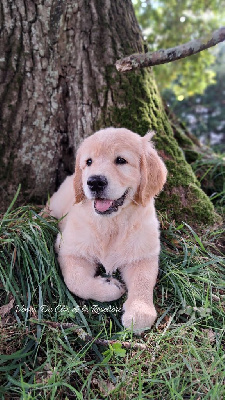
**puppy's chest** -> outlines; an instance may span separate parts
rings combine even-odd
[[[101,233],[95,236],[94,242],[90,238],[90,243],[89,250],[91,250],[92,245],[92,257],[98,262],[102,264],[108,273],[112,272],[126,264],[133,261],[135,257],[135,245],[134,247],[135,238],[125,232],[114,232],[110,234],[105,234]]]
[[[143,257],[148,257],[151,252],[157,247],[158,249],[158,239],[155,230],[151,226],[151,233],[145,229],[143,235],[143,229],[142,224],[136,225],[126,224],[112,225],[108,224],[107,226],[84,224],[74,226],[70,229],[66,229],[63,235],[62,246],[62,251],[69,254],[73,254],[79,257],[86,258],[93,262],[102,264],[108,273],[115,271],[118,268],[120,268],[136,261]]]

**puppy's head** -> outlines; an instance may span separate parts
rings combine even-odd
[[[83,141],[77,153],[74,183],[75,191],[75,202],[78,203],[86,198],[92,200],[96,214],[105,215],[116,214],[131,202],[137,203],[146,206],[151,198],[160,192],[166,180],[166,167],[160,158],[150,142],[152,136],[151,132],[143,138],[136,134],[124,128],[108,128],[97,132]]]

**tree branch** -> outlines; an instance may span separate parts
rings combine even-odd
[[[129,56],[119,60],[116,63],[116,67],[119,72],[124,72],[135,69],[140,68],[162,64],[172,62],[179,59],[184,58],[202,51],[208,48],[212,47],[221,42],[225,40],[225,27],[221,27],[220,29],[216,30],[209,36],[199,39],[193,40],[181,45],[172,48],[166,49],[162,49],[155,52],[150,52],[143,54],[133,54]]]

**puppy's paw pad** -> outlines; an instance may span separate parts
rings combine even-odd
[[[122,323],[124,327],[130,329],[133,327],[133,331],[136,332],[140,332],[146,329],[150,329],[153,324],[157,316],[157,314],[154,306],[152,304],[151,306],[144,302],[140,301],[135,301],[131,302],[125,302],[124,305],[124,310],[125,310],[124,314],[122,318]]]
[[[117,279],[111,278],[103,278],[99,276],[99,277],[94,278],[101,282],[102,295],[100,301],[113,301],[119,299],[125,292],[125,288]]]
[[[112,278],[110,278],[110,283],[111,285],[115,285],[121,292],[121,293],[125,293],[126,287],[125,289],[125,285],[121,283],[121,282],[116,279]]]
[[[112,296],[118,298],[120,298],[125,292],[125,286],[116,279],[112,278],[107,278],[107,283],[109,286],[109,290]]]

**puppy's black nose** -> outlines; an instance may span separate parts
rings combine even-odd
[[[88,186],[91,191],[94,192],[98,193],[103,192],[103,190],[107,187],[108,183],[108,182],[105,176],[101,175],[93,175],[88,178],[87,183]]]

